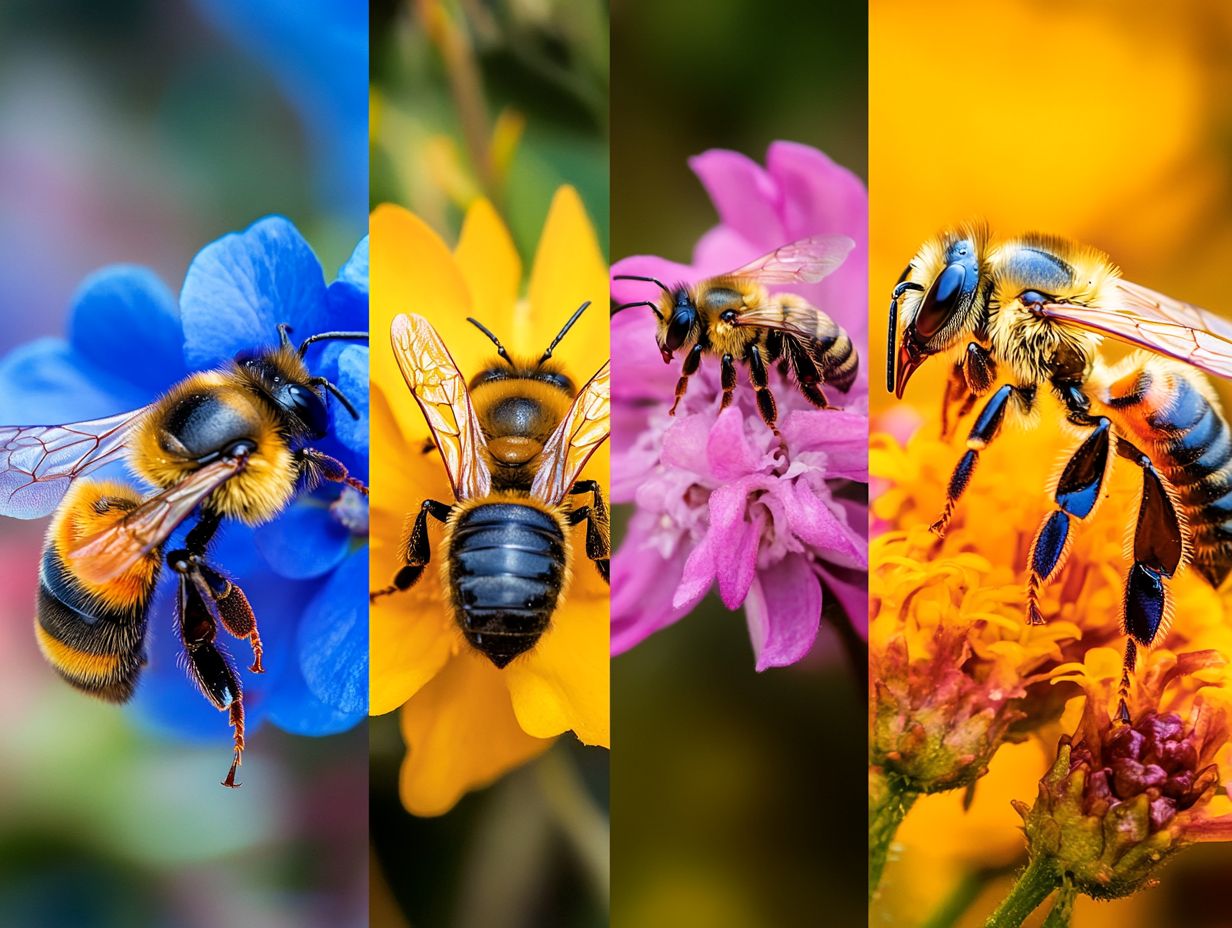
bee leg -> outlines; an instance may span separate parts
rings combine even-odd
[[[1022,395],[1022,391],[1010,384],[1004,384],[986,402],[972,427],[967,440],[967,450],[956,466],[947,488],[947,498],[942,515],[929,527],[939,538],[944,536],[958,501],[968,485],[978,462],[979,454],[998,434],[1011,396],[1017,391]]]
[[[1112,452],[1116,443],[1109,419],[1101,417],[1093,420],[1094,429],[1081,443],[1066,463],[1058,480],[1054,495],[1057,508],[1044,519],[1033,540],[1027,591],[1027,616],[1029,624],[1041,626],[1045,622],[1039,606],[1040,589],[1055,579],[1064,565],[1070,546],[1071,518],[1084,520],[1093,512],[1111,469]]]
[[[722,394],[721,409],[726,409],[731,405],[736,384],[737,375],[733,356],[729,354],[724,354],[722,359],[721,376]]]
[[[787,449],[786,443],[777,425],[777,408],[773,395],[768,386],[768,374],[761,353],[756,344],[751,344],[746,352],[745,358],[749,365],[750,373],[750,380],[754,387],[757,406],[763,420],[776,437],[785,454]]]
[[[786,349],[796,379],[799,392],[813,405],[824,410],[841,409],[831,405],[822,389],[822,378],[814,359],[806,349],[793,340],[788,340]]]
[[[675,398],[672,406],[668,414],[674,416],[679,403],[686,393],[689,378],[698,370],[703,352],[703,346],[699,343],[692,348],[686,357],[681,369],[681,374],[675,388]]]
[[[199,558],[185,549],[169,553],[167,558],[169,566],[179,575],[175,609],[176,623],[187,658],[186,667],[189,676],[201,692],[218,710],[229,711],[229,720],[233,729],[234,751],[231,767],[222,785],[236,788],[235,776],[244,748],[244,715],[241,683],[226,652],[215,643],[219,613],[209,578],[199,569]]]
[[[575,483],[570,492],[574,494],[591,493],[593,498],[590,506],[573,510],[569,517],[569,524],[574,525],[584,521],[587,523],[586,538],[586,551],[588,558],[595,563],[596,568],[605,581],[610,583],[610,517],[599,484],[593,480],[583,480]]]
[[[315,449],[305,448],[295,453],[301,479],[305,487],[311,489],[318,485],[321,480],[344,483],[367,498],[369,492],[367,486],[359,480],[351,476],[343,463],[335,458]]]
[[[1143,475],[1142,495],[1134,529],[1133,562],[1127,575],[1124,604],[1124,630],[1127,636],[1125,664],[1121,682],[1118,714],[1123,722],[1130,722],[1127,701],[1137,647],[1149,647],[1162,635],[1166,635],[1170,619],[1170,607],[1167,599],[1168,583],[1188,556],[1184,530],[1166,479],[1143,452],[1123,439],[1117,443],[1119,454],[1141,467]]]
[[[942,399],[940,420],[941,424],[940,437],[944,440],[949,438],[952,424],[950,416],[950,412],[954,402],[968,392],[961,362],[954,365],[945,386]]]
[[[379,598],[409,589],[417,582],[431,558],[431,548],[428,535],[427,522],[428,514],[444,524],[448,519],[453,507],[444,503],[430,499],[424,501],[406,538],[406,545],[404,555],[405,564],[395,575],[393,582],[388,586],[370,593],[370,603]]]

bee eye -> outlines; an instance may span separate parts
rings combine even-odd
[[[919,336],[925,340],[931,339],[952,317],[958,307],[960,297],[969,287],[967,280],[967,269],[961,264],[954,263],[949,265],[935,281],[923,299],[914,324]]]
[[[692,329],[694,321],[693,312],[675,312],[670,320],[665,338],[665,346],[669,352],[673,352],[680,348]]]

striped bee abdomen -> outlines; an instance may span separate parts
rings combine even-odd
[[[528,505],[501,502],[481,504],[463,511],[453,526],[449,542],[448,577],[457,622],[468,642],[501,668],[521,654],[531,649],[545,631],[557,606],[565,578],[565,538],[560,524],[546,511]]]
[[[1113,382],[1107,399],[1113,419],[1148,454],[1175,489],[1188,524],[1193,567],[1215,587],[1221,584],[1232,567],[1232,433],[1217,403],[1196,371],[1160,358],[1151,358],[1136,371]]]
[[[859,358],[853,342],[844,330],[836,326],[838,334],[827,347],[822,343],[815,343],[816,347],[825,349],[816,352],[817,362],[825,383],[833,386],[843,392],[848,392],[857,377]]]
[[[86,538],[119,520],[139,504],[140,497],[130,486],[79,480],[71,489],[50,525],[40,564],[35,630],[39,647],[53,668],[69,683],[87,693],[112,702],[123,702],[130,698],[145,660],[144,643],[149,605],[158,579],[161,557],[158,550],[152,551],[122,574],[101,583],[87,582],[75,572],[69,554]]]

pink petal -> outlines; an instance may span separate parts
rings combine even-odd
[[[848,525],[844,524],[826,501],[820,498],[804,480],[794,480],[790,486],[795,505],[788,508],[788,518],[791,529],[795,535],[827,559],[846,566],[867,567],[867,555],[866,544],[856,531]]]
[[[769,241],[752,242],[728,226],[717,225],[702,235],[694,249],[693,263],[699,274],[712,276],[726,273],[739,268],[781,244]]]
[[[686,613],[702,599],[714,581],[715,575],[715,565],[713,540],[714,532],[709,530],[703,538],[688,556],[679,583],[672,600],[672,608]]]
[[[787,666],[801,660],[812,648],[819,630],[822,601],[820,583],[804,556],[791,555],[770,568],[759,571],[745,604],[745,611],[758,672],[773,667]]]
[[[709,502],[710,529],[707,536],[712,548],[721,599],[729,609],[737,609],[744,600],[755,575],[761,525],[746,521],[749,488],[744,480],[732,485],[721,487],[711,494]]]
[[[689,159],[689,164],[706,189],[719,215],[720,222],[751,242],[763,241],[767,236],[779,236],[784,232],[779,217],[779,192],[773,180],[762,167],[744,155],[733,151],[714,149]]]
[[[763,469],[765,454],[749,445],[742,411],[734,405],[719,414],[708,434],[706,448],[706,455],[711,474],[720,481],[737,479]]]
[[[664,560],[651,550],[639,545],[640,533],[634,529],[635,516],[624,543],[612,563],[613,576],[611,610],[611,652],[613,656],[627,651],[654,633],[672,624],[688,612],[691,607],[681,609],[673,608],[672,599],[680,579],[684,563],[683,554]]]
[[[677,416],[664,434],[660,459],[665,466],[679,468],[692,473],[704,474],[706,469],[706,458],[707,444],[712,421],[712,413],[703,412],[684,416]]]
[[[827,588],[842,607],[854,627],[865,640],[868,636],[869,620],[868,595],[868,581],[866,572],[835,567],[824,563],[819,565],[819,570]]]

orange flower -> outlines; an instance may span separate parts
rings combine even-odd
[[[534,261],[526,298],[519,299],[523,269],[506,228],[489,203],[478,199],[469,210],[453,252],[423,221],[399,206],[381,205],[371,217],[372,415],[371,582],[374,589],[386,586],[401,565],[398,550],[405,520],[428,498],[449,502],[453,496],[438,455],[423,453],[430,433],[397,368],[387,336],[394,316],[411,311],[429,318],[467,379],[494,354],[490,341],[464,320],[474,315],[501,338],[512,353],[540,353],[571,313],[586,299],[597,305],[581,318],[554,353],[577,383],[584,383],[608,356],[607,271],[595,234],[576,191],[565,186],[554,196]],[[548,630],[532,650],[500,670],[464,643],[433,570],[408,592],[378,599],[371,609],[371,711],[376,715],[402,707],[401,728],[409,751],[400,776],[403,804],[415,815],[437,815],[448,811],[466,791],[482,787],[546,749],[555,736],[570,730],[585,744],[610,747],[608,589],[594,568],[575,564],[565,598]],[[607,483],[608,459],[606,445],[590,461],[583,476]],[[580,535],[573,548],[585,548]]]

